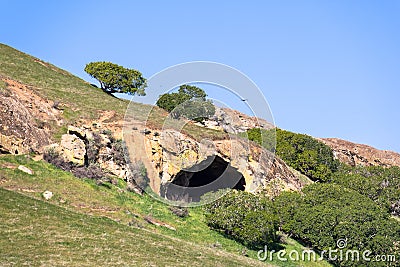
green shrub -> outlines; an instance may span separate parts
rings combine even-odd
[[[188,208],[184,207],[180,207],[170,206],[169,209],[173,214],[181,218],[185,218],[189,216],[189,212]]]
[[[398,216],[400,215],[400,210],[399,206],[400,202],[400,167],[394,167],[386,168],[378,166],[358,167],[342,166],[337,173],[334,174],[332,178],[332,182],[354,190],[370,199],[387,211]]]
[[[239,134],[243,137],[249,138],[247,139],[254,141],[268,150],[272,152],[276,152],[276,133],[275,129],[270,130],[266,130],[258,128],[253,128],[248,130],[244,133]]]
[[[277,231],[278,221],[275,210],[271,201],[265,198],[242,191],[233,190],[216,201],[209,204],[204,207],[206,220],[207,224],[212,228],[219,231],[251,248],[255,248],[262,247],[266,244],[277,240],[276,231]]]
[[[251,140],[256,142],[273,152],[282,159],[290,166],[315,181],[328,181],[333,173],[337,170],[339,162],[334,159],[332,150],[326,145],[310,136],[303,134],[298,134],[279,129],[264,130],[264,129],[255,128],[247,131],[247,137]],[[276,150],[274,144],[275,130],[276,132]]]
[[[131,191],[135,191],[142,192],[146,190],[149,185],[150,180],[149,179],[147,174],[147,170],[143,162],[139,161],[138,162],[131,163],[133,162],[128,162],[128,172],[126,176],[126,178],[128,186],[128,190]]]
[[[279,216],[282,229],[299,240],[319,251],[333,249],[337,248],[337,241],[344,238],[347,242],[347,246],[343,249],[343,253],[349,250],[356,250],[363,251],[368,250],[372,251],[371,258],[376,255],[382,255],[395,254],[399,256],[399,250],[394,243],[400,239],[400,224],[395,219],[389,218],[388,214],[371,200],[355,191],[335,184],[325,184],[315,183],[304,188],[303,195],[296,193],[288,193],[278,196],[274,201],[278,209]],[[363,261],[359,262],[356,261],[352,262],[345,259],[338,259],[332,262],[338,266],[385,266],[385,263]]]
[[[95,133],[93,133],[93,138],[89,140],[88,141],[86,144],[86,148],[87,162],[90,164],[94,164],[98,161],[99,155],[99,151],[101,147],[101,138],[99,134]]]

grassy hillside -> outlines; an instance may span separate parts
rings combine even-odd
[[[261,263],[221,251],[216,251],[209,248],[201,247],[176,239],[122,225],[103,217],[94,217],[72,212],[65,209],[6,190],[0,188],[0,207],[2,228],[0,232],[0,243],[1,251],[0,266],[24,265],[35,266],[184,266],[216,266],[215,264],[222,266],[255,266]]]
[[[126,190],[126,183],[120,179],[114,184],[109,183],[98,185],[92,180],[75,178],[71,173],[62,171],[43,161],[34,161],[28,155],[24,156],[0,155],[0,224],[3,226],[0,231],[0,266],[16,265],[77,266],[109,265],[132,266],[269,266],[256,260],[257,251],[249,250],[237,242],[209,229],[207,225],[201,208],[191,208],[187,218],[181,218],[173,214],[168,206],[155,200],[147,195],[141,196]],[[0,43],[0,80],[8,78],[23,83],[46,100],[58,101],[64,110],[63,115],[65,124],[54,130],[59,133],[67,125],[83,119],[96,119],[99,115],[99,111],[116,111],[115,121],[122,119],[129,101],[118,99],[107,94],[65,71]],[[224,133],[189,124],[182,131],[197,139],[206,138],[218,139],[226,137]],[[137,120],[144,120],[144,116],[152,106],[132,102],[131,108]],[[154,127],[161,127],[166,113],[156,107],[148,122]],[[304,248],[292,239],[287,238],[286,249],[300,251]],[[277,266],[298,266],[297,262],[283,262],[275,260],[271,263]],[[34,175],[29,175],[17,169],[20,164],[26,166],[34,171]],[[164,223],[174,230],[149,224],[148,219],[154,220]],[[302,266],[329,266],[324,262],[302,262]],[[54,196],[48,201],[43,200],[42,193],[46,190],[53,192]],[[8,86],[3,82],[0,87]]]
[[[66,106],[70,119],[75,119],[80,117],[93,118],[97,115],[97,110],[115,110],[118,114],[123,115],[129,101],[127,101],[107,96],[101,92],[101,90],[92,86],[81,79],[69,73],[50,64],[14,49],[4,44],[0,44],[0,75],[20,82],[27,85],[30,85],[33,90],[46,99],[54,101],[59,101],[61,106]]]
[[[27,198],[14,194],[14,198],[45,207],[43,213],[48,209],[56,211],[51,215],[38,215],[31,206],[6,203],[9,197],[1,193],[4,198],[0,203],[1,209],[17,209],[11,215],[0,217],[0,223],[14,229],[15,234],[23,239],[13,247],[20,247],[25,242],[33,242],[41,237],[48,238],[47,243],[54,243],[52,235],[43,233],[33,234],[31,229],[43,231],[47,228],[61,227],[53,231],[62,233],[79,219],[83,225],[77,227],[86,228],[88,237],[99,232],[94,228],[104,225],[120,233],[109,246],[107,253],[96,255],[95,251],[88,249],[88,256],[101,259],[109,254],[116,255],[121,253],[117,243],[125,231],[136,238],[124,240],[125,244],[132,242],[144,243],[148,246],[156,245],[152,240],[156,237],[168,243],[171,237],[173,242],[167,246],[175,247],[174,240],[182,240],[185,244],[189,241],[192,243],[180,247],[189,248],[197,245],[202,252],[211,250],[210,255],[205,256],[204,266],[216,266],[208,263],[207,258],[215,260],[213,252],[236,260],[231,262],[223,257],[215,262],[221,262],[221,266],[243,266],[260,264],[256,260],[252,261],[241,255],[245,253],[250,258],[256,259],[257,252],[245,249],[242,245],[209,229],[205,222],[201,208],[191,208],[188,217],[184,218],[177,217],[170,211],[168,206],[155,200],[147,195],[140,196],[125,190],[126,184],[121,180],[117,185],[107,184],[100,186],[90,179],[79,179],[42,161],[34,161],[26,156],[0,156],[0,187],[28,196]],[[61,260],[61,257],[72,257],[73,262],[81,260],[77,255],[70,255],[68,241],[60,241],[62,255],[57,258],[49,259],[52,257],[45,248],[30,248],[31,253],[15,253],[14,260],[21,262],[27,261],[32,253],[41,258],[51,257],[47,260]],[[149,217],[174,227],[176,231],[163,227],[155,226],[146,222],[144,217]],[[285,249],[301,251],[304,247],[289,238]],[[16,169],[20,164],[29,167],[35,172],[32,176]],[[46,190],[52,191],[54,195],[51,200],[44,202],[41,194]],[[298,266],[292,262],[280,262],[276,260],[272,264],[279,266]],[[187,262],[186,255],[191,251],[186,251],[185,255],[178,254],[173,256],[183,263]],[[303,266],[329,266],[324,262],[314,263],[306,261]],[[8,240],[10,233],[3,228],[0,235],[7,235],[2,240]],[[70,236],[66,234],[55,234],[58,238],[62,237],[69,241]],[[93,240],[91,247],[102,247]],[[152,248],[145,249],[151,252],[146,256],[151,257],[157,254],[151,254]],[[2,250],[8,243],[0,243]],[[167,263],[169,258],[158,262]],[[63,213],[74,218],[64,217]],[[11,213],[1,210],[2,214]],[[38,220],[43,217],[52,219]],[[87,214],[86,216],[75,214],[77,213]],[[155,263],[157,267],[165,265]],[[17,221],[23,224],[13,224]],[[144,259],[143,264],[150,259]],[[261,266],[267,266],[264,262]],[[115,223],[110,220],[120,222]],[[91,225],[88,229],[86,225]],[[55,227],[53,223],[57,222]]]

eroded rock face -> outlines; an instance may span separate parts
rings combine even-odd
[[[318,140],[323,142],[327,145],[332,148],[335,158],[342,162],[352,166],[382,166],[386,167],[393,166],[400,166],[400,154],[391,151],[379,150],[370,146],[361,144],[357,144],[347,141],[335,138],[322,138]]]
[[[70,125],[66,134],[63,133],[60,144],[52,144],[46,147],[47,150],[52,149],[60,155],[61,155],[66,162],[72,162],[79,166],[94,164],[98,164],[101,168],[110,174],[126,179],[127,171],[127,164],[121,147],[120,147],[117,156],[115,149],[115,145],[116,139],[108,135],[102,133],[102,131],[95,126],[93,127],[78,127]]]
[[[300,180],[289,168],[284,162],[269,152],[255,144],[241,139],[222,140],[212,141],[207,140],[199,142],[181,133],[174,130],[165,130],[161,133],[154,131],[149,131],[145,134],[138,129],[133,135],[136,141],[130,145],[135,146],[135,150],[144,150],[146,159],[143,161],[147,169],[152,169],[153,176],[148,177],[152,180],[151,184],[154,191],[160,193],[178,178],[188,184],[197,183],[189,180],[196,176],[189,173],[185,174],[192,177],[182,177],[182,170],[203,169],[207,167],[207,159],[218,157],[243,177],[244,181],[243,187],[246,191],[255,192],[264,191],[271,195],[276,195],[285,190],[292,190],[299,191],[306,183]]]
[[[46,123],[52,123],[57,124],[59,121],[59,111],[52,107],[52,103],[40,97],[31,90],[25,85],[9,79],[1,78],[7,84],[7,88],[0,89],[0,108],[1,112],[0,121],[0,153],[23,154],[33,151],[41,153],[43,146],[50,144],[50,130]]]

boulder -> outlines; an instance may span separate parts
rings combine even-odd
[[[47,200],[49,200],[53,197],[53,193],[50,191],[45,190],[47,191],[43,192],[42,196]]]
[[[84,141],[74,134],[64,134],[61,139],[61,143],[59,147],[62,156],[68,161],[70,161],[79,165],[84,165],[85,162],[86,148]]]
[[[30,175],[33,175],[33,171],[25,166],[21,165],[19,165],[18,170],[19,170],[26,173]]]

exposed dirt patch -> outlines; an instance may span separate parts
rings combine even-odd
[[[8,78],[0,78],[0,79],[6,83],[7,87],[5,91],[0,92],[0,108],[1,112],[0,121],[0,149],[2,153],[19,154],[31,152],[40,152],[41,148],[49,143],[51,139],[51,132],[54,125],[62,125],[61,111],[54,107],[54,103],[41,97],[36,93],[34,88]]]
[[[0,165],[2,169],[3,168],[11,169],[15,169],[19,166],[18,165],[11,163],[5,162],[7,163],[4,163]]]
[[[25,106],[29,108],[36,117],[44,121],[48,121],[53,120],[59,122],[61,125],[60,115],[61,111],[55,108],[55,103],[41,97],[35,92],[35,88],[28,86],[17,81],[11,80],[12,79],[3,78],[2,80],[8,85],[8,89],[10,90],[14,97],[16,97],[21,104],[25,104]]]

